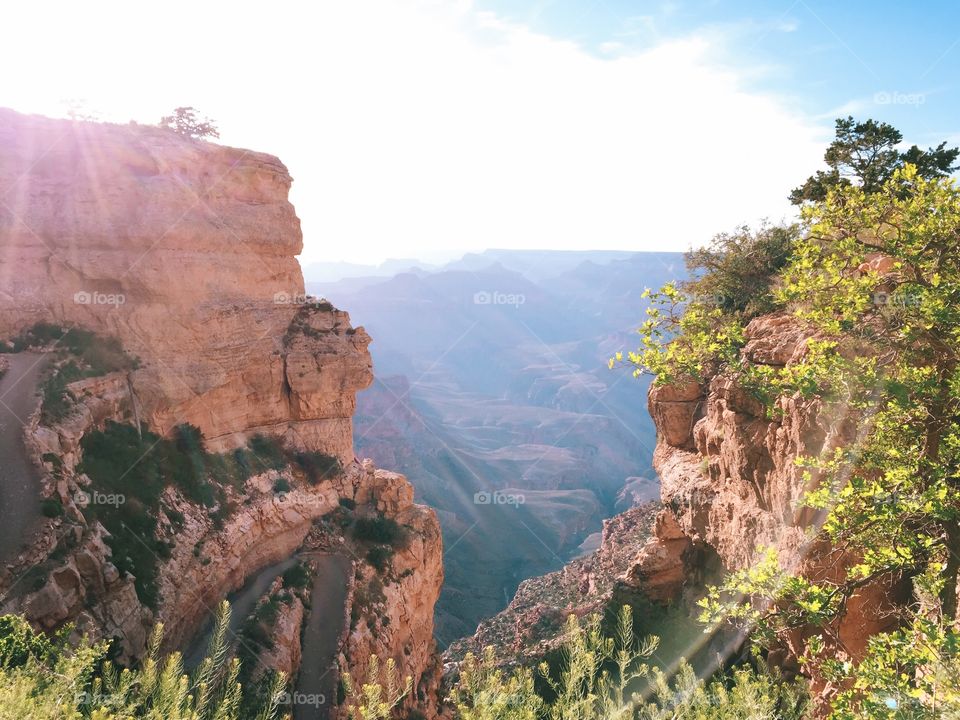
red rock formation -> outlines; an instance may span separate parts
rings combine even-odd
[[[188,139],[158,128],[54,120],[0,111],[0,338],[39,321],[82,326],[117,338],[142,362],[131,381],[146,421],[161,433],[184,421],[199,425],[215,450],[235,446],[253,431],[287,436],[290,441],[352,460],[352,417],[356,392],[372,382],[367,333],[351,328],[346,313],[330,310],[303,313],[304,285],[296,256],[302,249],[301,225],[287,197],[292,180],[283,164],[273,156]]]
[[[137,370],[79,382],[71,388],[80,399],[70,416],[53,428],[33,422],[28,431],[31,453],[45,469],[44,488],[64,500],[67,517],[48,522],[39,541],[14,571],[44,562],[48,580],[39,588],[20,588],[3,609],[24,612],[38,625],[53,628],[72,620],[96,637],[119,635],[129,658],[142,653],[151,623],[164,620],[167,646],[179,646],[213,605],[257,570],[295,552],[318,519],[347,498],[410,526],[410,543],[391,560],[395,579],[384,591],[383,626],[367,637],[360,633],[345,646],[344,664],[362,666],[369,651],[396,658],[401,672],[420,679],[433,664],[433,609],[442,581],[440,529],[433,511],[413,504],[413,490],[404,477],[356,462],[351,439],[356,392],[370,384],[372,376],[367,333],[351,326],[348,315],[322,302],[308,302],[296,256],[302,249],[300,223],[287,197],[292,179],[281,162],[273,156],[191,140],[159,128],[61,121],[0,111],[0,339],[41,321],[80,327],[116,337],[140,362]],[[160,434],[185,421],[201,428],[212,451],[242,445],[255,432],[284,436],[290,445],[338,456],[346,472],[312,487],[285,472],[290,492],[272,493],[276,472],[251,478],[243,488],[229,490],[237,508],[218,528],[207,513],[168,488],[164,501],[184,518],[176,527],[161,516],[158,530],[173,550],[159,567],[157,617],[139,603],[130,577],[119,578],[97,522],[89,526],[70,499],[86,478],[76,473],[82,436],[106,420],[129,421],[136,417]],[[63,560],[46,559],[55,545],[68,535],[76,536]],[[57,466],[39,461],[46,452],[61,459]],[[12,571],[0,579],[1,586],[20,574]],[[294,666],[294,652],[277,663]]]
[[[811,540],[818,518],[800,505],[807,487],[797,457],[816,456],[855,441],[862,426],[849,408],[830,406],[819,400],[803,400],[798,396],[778,398],[774,413],[766,413],[760,402],[726,376],[716,376],[703,388],[691,385],[680,388],[653,385],[649,397],[651,413],[657,423],[658,442],[653,463],[661,476],[661,496],[665,509],[657,521],[655,536],[640,554],[628,575],[634,584],[656,599],[673,600],[703,592],[698,575],[703,556],[690,555],[691,548],[716,556],[727,570],[744,569],[756,562],[763,547],[776,547],[783,567],[819,580],[837,576],[853,559]],[[863,651],[868,635],[891,626],[890,609],[902,598],[900,585],[892,581],[863,588],[850,602],[835,629],[840,639],[835,651],[856,659]],[[802,358],[809,333],[788,316],[767,316],[753,320],[746,329],[747,343],[742,354],[752,363],[783,366]],[[786,639],[792,653],[778,655],[787,663],[802,650],[803,632]],[[815,675],[814,689],[827,690]]]
[[[439,666],[436,662],[436,646],[433,636],[433,614],[443,580],[442,543],[439,522],[433,510],[414,504],[412,487],[400,474],[376,470],[374,480],[357,493],[357,500],[368,502],[367,489],[378,499],[372,503],[407,529],[407,539],[390,557],[383,571],[379,571],[367,563],[357,563],[353,591],[350,598],[352,620],[349,632],[342,646],[341,668],[361,682],[366,678],[368,657],[376,654],[381,660],[394,659],[401,674],[412,678],[415,691],[404,703],[405,707],[419,707],[431,718],[434,713],[439,682]],[[372,462],[363,465],[368,472],[373,472]]]

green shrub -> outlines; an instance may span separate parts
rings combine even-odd
[[[280,703],[286,683],[282,674],[274,677],[270,688],[262,688],[260,695],[244,697],[246,688],[238,682],[243,666],[228,653],[229,606],[224,602],[219,610],[207,655],[190,677],[183,673],[179,655],[161,656],[162,631],[158,626],[151,639],[148,653],[137,669],[122,669],[110,659],[111,647],[107,641],[91,645],[85,639],[75,646],[69,644],[65,633],[51,640],[32,630],[22,617],[0,616],[0,719],[31,718],[38,720],[57,720],[69,718],[95,718],[106,720],[153,718],[168,720],[278,720]],[[242,713],[239,708],[242,700],[251,702]]]
[[[395,547],[399,545],[405,536],[403,529],[395,520],[381,516],[368,518],[364,517],[356,519],[353,529],[353,535],[357,540],[389,545]]]
[[[356,501],[350,498],[342,497],[338,501],[339,506],[349,511],[355,510],[356,506]]]
[[[40,323],[25,331],[13,341],[13,350],[18,352],[32,346],[53,348],[64,361],[51,367],[41,385],[42,403],[42,419],[45,424],[57,423],[68,416],[75,400],[67,388],[70,383],[86,378],[98,377],[112,372],[130,370],[138,367],[138,361],[126,355],[117,339],[101,337],[92,332],[77,327],[66,331],[55,325]]]
[[[369,549],[366,555],[366,559],[378,572],[382,573],[387,567],[394,553],[393,548],[385,545],[377,545]]]
[[[282,575],[284,588],[300,589],[307,588],[310,584],[311,578],[310,571],[304,563],[299,562],[286,570]]]
[[[323,480],[335,477],[341,473],[342,467],[338,458],[319,451],[297,451],[292,456],[292,460],[305,474],[310,484],[315,485]]]
[[[7,670],[22,667],[30,660],[43,663],[49,660],[54,655],[54,647],[49,639],[45,634],[34,631],[28,622],[22,616],[4,615],[0,617],[0,667]]]
[[[571,614],[564,628],[564,641],[556,670],[541,665],[535,669],[523,667],[508,672],[499,667],[492,647],[479,658],[469,653],[460,666],[460,675],[449,696],[458,716],[481,720],[537,718],[575,718],[579,720],[734,720],[799,720],[806,715],[807,703],[805,687],[746,665],[708,681],[698,679],[688,664],[682,662],[672,676],[647,664],[659,645],[656,638],[639,639],[631,620],[634,613],[626,606],[617,613],[617,626],[609,633],[603,631],[599,615],[579,621]],[[645,685],[651,692],[639,693]]]
[[[690,251],[686,257],[686,264],[692,279],[683,284],[682,291],[694,300],[711,307],[717,307],[726,313],[742,314],[745,320],[777,308],[772,292],[779,272],[787,265],[792,249],[801,232],[797,225],[779,226],[764,225],[755,232],[744,226],[731,233],[722,233],[714,237],[709,246]]]
[[[182,529],[185,523],[186,519],[184,514],[172,508],[164,507],[164,512],[169,521],[178,529]]]
[[[135,576],[138,596],[148,606],[154,607],[156,602],[156,554],[169,555],[170,546],[158,545],[156,517],[160,510],[162,492],[166,486],[176,486],[193,502],[218,509],[210,516],[220,528],[231,509],[222,486],[208,480],[213,470],[232,467],[232,460],[206,452],[201,432],[190,425],[177,426],[168,440],[144,429],[140,433],[131,425],[107,422],[103,430],[87,433],[81,443],[83,458],[78,469],[92,478],[91,490],[123,498],[123,502],[116,504],[90,504],[83,510],[85,517],[101,521],[112,536],[107,541],[113,552],[113,562],[121,571]],[[178,511],[164,509],[172,523],[181,524],[185,519]]]
[[[290,484],[286,478],[281,477],[277,478],[273,484],[273,491],[278,494],[288,492],[291,488]]]
[[[282,442],[276,438],[256,433],[248,442],[248,446],[253,456],[252,458],[254,471],[258,473],[268,470],[282,470],[290,464],[286,454]]]
[[[48,518],[56,518],[64,516],[64,508],[59,498],[53,497],[45,498],[41,503],[41,511],[44,516]]]

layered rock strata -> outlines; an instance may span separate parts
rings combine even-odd
[[[420,680],[433,664],[433,608],[442,580],[440,531],[433,512],[413,504],[413,490],[404,478],[355,461],[351,428],[356,393],[373,380],[367,334],[327,302],[306,298],[297,256],[303,247],[299,221],[287,197],[292,180],[282,162],[269,155],[192,140],[159,128],[51,120],[0,109],[0,338],[10,338],[39,322],[81,328],[116,338],[139,361],[132,371],[79,381],[69,387],[77,402],[67,418],[47,428],[35,416],[28,430],[28,446],[43,474],[45,495],[61,500],[64,516],[48,520],[33,547],[0,577],[4,611],[24,612],[36,625],[52,629],[71,621],[94,637],[118,637],[124,660],[142,655],[151,625],[163,620],[167,647],[179,647],[196,630],[207,610],[259,569],[296,552],[318,520],[345,501],[408,526],[410,543],[394,556],[380,609],[382,626],[343,637],[342,665],[360,668],[369,652],[396,658],[401,672]],[[73,500],[89,481],[78,471],[83,437],[109,420],[145,425],[161,435],[184,422],[199,427],[211,452],[241,447],[256,433],[281,437],[290,448],[321,452],[339,458],[345,472],[312,486],[290,470],[262,473],[227,491],[233,508],[221,524],[170,487],[165,491],[157,538],[170,552],[158,565],[156,612],[139,602],[131,575],[122,576],[113,564],[102,525],[85,519]],[[357,573],[365,576],[374,570],[360,558]],[[295,651],[276,664],[294,666]]]

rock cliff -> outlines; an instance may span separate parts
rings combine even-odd
[[[142,654],[151,624],[162,620],[168,648],[183,647],[212,606],[258,570],[296,552],[320,522],[344,504],[394,520],[408,528],[409,543],[392,558],[379,609],[380,619],[342,639],[341,665],[362,667],[369,652],[396,658],[401,672],[419,680],[433,666],[433,608],[442,580],[440,528],[432,511],[413,503],[413,490],[405,478],[356,461],[351,440],[355,394],[373,380],[368,335],[327,302],[305,298],[297,255],[302,247],[299,221],[286,196],[292,180],[282,162],[268,155],[191,140],[157,128],[51,120],[0,109],[0,339],[8,339],[39,322],[81,328],[116,338],[137,361],[131,370],[75,381],[67,387],[74,402],[68,414],[52,423],[33,416],[25,432],[29,451],[42,474],[44,495],[63,507],[62,515],[46,520],[31,549],[0,574],[3,610],[23,612],[37,625],[53,629],[71,621],[95,637],[118,637],[126,659]],[[161,436],[185,422],[200,428],[212,453],[240,448],[258,434],[282,439],[290,450],[313,451],[338,458],[342,471],[316,482],[291,467],[258,472],[224,491],[215,514],[169,485],[161,496],[155,537],[160,549],[155,610],[138,599],[133,577],[116,570],[103,525],[83,513],[77,502],[90,480],[81,470],[84,437],[109,421],[144,425]],[[286,671],[296,665],[301,649],[293,646],[273,663]],[[354,561],[358,578],[378,572],[362,557]],[[291,627],[303,623],[302,611],[282,619]]]
[[[468,652],[479,656],[487,646],[494,647],[499,663],[535,664],[558,645],[560,632],[568,615],[586,616],[595,613],[603,613],[614,599],[622,577],[650,537],[659,506],[655,503],[645,503],[604,521],[600,546],[590,554],[571,561],[558,571],[523,581],[506,609],[479,624],[475,634],[452,643],[443,656],[446,663],[459,663]]]
[[[115,337],[142,362],[130,379],[144,421],[162,433],[184,421],[202,428],[212,448],[233,447],[253,431],[286,436],[290,442],[352,460],[352,422],[356,393],[372,380],[367,333],[351,328],[347,314],[332,309],[302,317],[305,288],[296,255],[303,249],[299,221],[287,197],[292,180],[283,163],[270,155],[191,140],[158,128],[52,120],[0,110],[0,337],[41,321],[80,326]]]
[[[662,510],[656,522],[654,539],[644,548],[627,574],[628,581],[651,597],[663,601],[692,600],[702,594],[705,580],[718,579],[723,570],[739,570],[753,565],[764,547],[777,548],[782,566],[815,579],[827,576],[854,559],[813,539],[820,519],[799,502],[808,488],[796,459],[802,456],[817,456],[852,442],[863,425],[849,408],[832,406],[817,399],[803,400],[798,396],[780,397],[772,414],[730,378],[718,375],[704,385],[652,386],[649,396],[649,410],[657,425],[658,439],[654,462],[661,479]],[[834,628],[837,654],[858,658],[870,634],[886,628],[891,620],[890,606],[901,598],[896,582],[861,587]],[[809,336],[791,316],[757,317],[746,329],[745,359],[752,363],[785,367],[803,356]],[[798,669],[794,659],[802,650],[804,632],[785,639],[786,647],[770,656],[790,669]],[[814,690],[828,692],[814,670]]]

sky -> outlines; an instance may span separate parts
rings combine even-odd
[[[176,106],[191,105],[218,122],[222,142],[279,155],[295,179],[291,197],[304,226],[304,262],[339,261],[370,263],[400,257],[436,262],[488,247],[564,249],[685,250],[741,224],[792,217],[787,192],[818,168],[836,117],[849,114],[892,122],[911,144],[960,143],[960,3],[808,0],[357,0],[301,2],[119,2],[34,1],[7,5],[2,12],[0,106],[62,118],[72,104],[107,121],[155,122]]]

